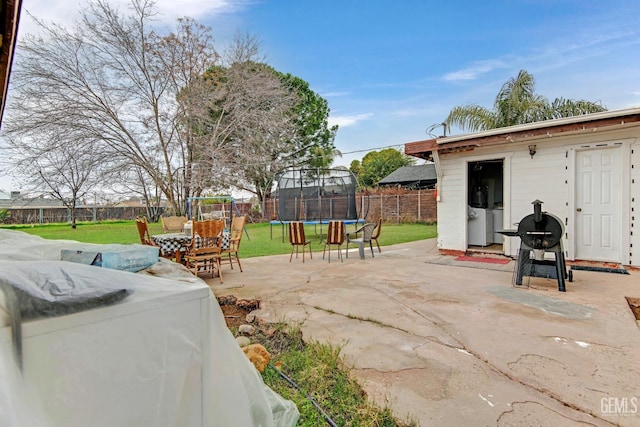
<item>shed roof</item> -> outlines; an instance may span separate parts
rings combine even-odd
[[[399,184],[405,186],[413,186],[418,185],[422,186],[430,184],[435,184],[437,177],[434,163],[427,163],[420,165],[404,166],[399,168],[377,183],[380,185],[395,185]]]
[[[461,151],[469,151],[482,146],[491,146],[525,141],[533,139],[550,138],[554,136],[584,133],[592,133],[604,129],[608,130],[633,126],[640,126],[640,108],[622,109],[537,122],[494,129],[468,134],[411,142],[405,144],[405,154],[428,159],[433,151],[437,151],[443,153]]]

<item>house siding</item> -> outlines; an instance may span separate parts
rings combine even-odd
[[[630,145],[630,207],[629,212],[630,224],[629,228],[630,236],[630,241],[629,256],[631,265],[640,266],[640,141],[636,138]]]
[[[465,160],[452,155],[440,160],[443,172],[442,181],[440,184],[440,200],[437,207],[438,217],[437,228],[438,226],[438,244],[440,248],[459,250],[466,250],[466,198],[466,177]]]
[[[537,147],[537,152],[532,159],[526,146],[512,153],[512,161],[510,182],[511,193],[510,202],[511,210],[508,219],[508,224],[515,229],[520,220],[533,212],[533,200],[539,200],[543,202],[542,210],[557,216],[566,225],[568,192],[568,162],[565,147],[559,143],[551,146]],[[517,255],[520,243],[518,237],[511,239],[507,254],[513,256]]]

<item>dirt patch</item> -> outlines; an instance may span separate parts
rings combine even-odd
[[[246,317],[250,312],[249,310],[239,307],[235,305],[225,305],[221,306],[225,319],[226,324],[228,328],[238,327],[239,326],[247,323]]]
[[[249,324],[256,328],[255,333],[251,335],[251,343],[260,344],[267,348],[270,354],[275,357],[280,354],[287,351],[304,351],[305,345],[300,329],[290,329],[283,324],[271,324],[247,320],[247,315],[253,311],[258,309],[260,305],[260,300],[250,299],[247,300],[243,299],[237,300],[235,296],[226,296],[218,298],[219,303],[225,317],[225,321],[228,328],[234,332],[240,325]]]
[[[260,301],[255,299],[242,299],[238,300],[234,295],[228,295],[230,296],[219,297],[218,301],[223,313],[227,327],[231,329],[250,322],[247,321],[247,315],[260,307]]]

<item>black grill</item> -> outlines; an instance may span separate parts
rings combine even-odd
[[[525,276],[557,279],[559,291],[565,292],[565,278],[572,282],[572,271],[567,271],[562,242],[564,227],[561,220],[554,215],[542,211],[542,203],[539,199],[532,202],[534,206],[534,213],[526,216],[519,223],[517,231],[507,230],[499,231],[503,234],[510,236],[519,236],[521,240],[520,248],[514,276],[514,284],[521,287]],[[555,260],[545,260],[545,253],[553,253]]]

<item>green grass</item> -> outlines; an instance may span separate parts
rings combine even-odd
[[[73,240],[90,243],[97,243],[101,244],[116,243],[124,244],[139,243],[139,238],[134,220],[96,223],[79,223],[76,229],[72,229],[69,224],[58,224],[27,226],[2,226],[6,228],[21,231],[48,239]],[[271,229],[268,223],[251,223],[246,225],[247,233],[243,237],[240,249],[240,256],[246,258],[279,254],[287,254],[291,252],[291,247],[286,236],[283,243],[280,226],[275,226]],[[379,242],[383,246],[431,238],[436,237],[436,224],[383,224]],[[322,251],[323,247],[319,227],[317,229],[312,225],[307,225],[305,229],[307,238],[312,240],[312,251]],[[151,235],[162,233],[161,222],[148,224]],[[354,226],[348,226],[346,231],[352,231]],[[326,232],[326,224],[322,231]]]
[[[264,345],[272,356],[271,363],[263,373],[265,383],[283,397],[296,403],[300,414],[299,427],[310,427],[328,425],[320,411],[316,408],[308,397],[312,398],[335,424],[341,426],[362,426],[383,427],[416,426],[414,422],[403,423],[393,418],[390,408],[382,408],[370,402],[361,387],[350,373],[350,368],[345,366],[340,356],[341,348],[315,341],[304,342],[300,326],[278,323],[270,330],[268,336],[263,336],[262,331],[253,339]],[[281,377],[277,368],[298,386],[298,390]]]

